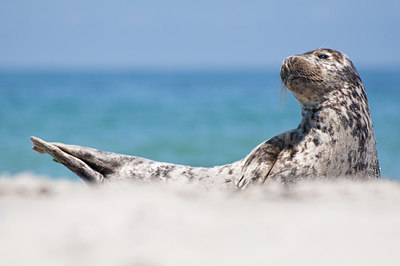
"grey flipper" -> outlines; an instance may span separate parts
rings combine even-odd
[[[282,134],[276,136],[262,143],[253,150],[245,159],[241,177],[237,185],[239,189],[243,189],[247,188],[250,184],[263,184],[268,177],[274,165],[278,159],[281,152],[285,147],[285,143],[292,140],[295,131],[289,131]]]
[[[40,139],[35,137],[30,138],[34,145],[33,150],[34,150],[41,154],[46,153],[50,155],[56,160],[64,165],[73,172],[83,179],[86,183],[102,183],[104,179],[104,175],[98,171],[90,167],[87,163],[76,157],[67,153],[55,145],[44,141]]]

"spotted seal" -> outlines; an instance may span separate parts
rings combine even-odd
[[[366,92],[358,73],[350,59],[341,52],[330,49],[318,49],[299,55],[290,56],[283,61],[281,71],[281,78],[285,87],[292,92],[299,103],[302,111],[302,120],[297,128],[278,135],[260,144],[244,158],[234,163],[210,168],[194,167],[158,162],[138,157],[106,152],[80,146],[46,142],[36,137],[31,137],[36,152],[49,154],[87,182],[100,183],[116,179],[153,180],[161,180],[174,181],[181,180],[228,184],[242,189],[251,184],[262,184],[269,180],[288,183],[307,178],[342,177],[349,176],[368,179],[380,177],[380,171],[374,134]]]

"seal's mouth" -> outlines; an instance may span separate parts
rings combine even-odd
[[[282,64],[281,70],[280,72],[280,76],[282,81],[285,87],[286,86],[287,88],[288,84],[288,81],[290,76],[290,72],[289,68],[287,64],[287,59],[285,59],[285,60]]]
[[[291,92],[292,90],[292,83],[295,79],[300,78],[297,74],[296,76],[296,72],[294,72],[289,68],[287,59],[286,58],[282,65],[280,74],[283,85],[282,92],[287,89],[289,89]]]
[[[309,86],[313,86],[319,84],[323,81],[318,72],[314,71],[313,70],[301,65],[292,66],[286,59],[282,65],[280,76],[284,86],[291,91],[297,87],[302,87],[306,84]]]
[[[307,78],[306,72],[305,74],[304,71],[300,71],[296,69],[297,63],[299,60],[293,56],[287,58],[283,61],[280,74],[284,87],[285,87],[291,91],[292,91],[292,87],[293,83],[296,79],[304,78],[302,79]]]
[[[287,94],[287,90],[293,91],[291,89],[291,84],[293,80],[293,76],[290,73],[290,71],[286,63],[285,64],[286,60],[285,60],[282,65],[280,74],[282,83],[281,93],[280,97],[280,101],[282,104],[282,100],[284,95],[286,96]]]

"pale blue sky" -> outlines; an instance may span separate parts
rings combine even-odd
[[[148,67],[176,68],[195,67],[277,67],[286,56],[322,47],[328,47],[341,50],[348,54],[357,65],[370,66],[400,65],[400,0],[362,1],[341,0],[329,1],[295,1],[281,0],[277,1],[255,0],[166,0],[162,1],[148,0],[114,0],[110,1],[90,0],[0,0],[0,68],[98,68],[131,67],[135,68]]]

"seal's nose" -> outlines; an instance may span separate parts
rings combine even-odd
[[[299,59],[298,56],[294,55],[290,56],[284,59],[283,64],[287,65],[291,64],[295,64]]]
[[[285,58],[283,62],[283,64],[288,64],[292,58],[292,56],[288,56],[290,57]]]

